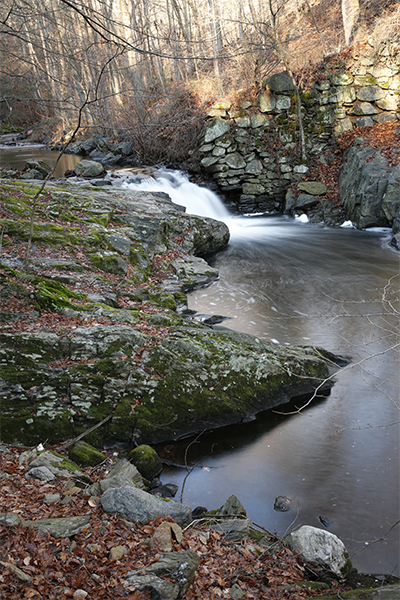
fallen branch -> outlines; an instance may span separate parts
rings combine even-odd
[[[114,414],[115,411],[111,413],[100,422],[90,428],[72,440],[69,441],[65,443],[61,446],[56,449],[59,451],[64,450],[83,438],[84,437],[98,428],[111,419]]]

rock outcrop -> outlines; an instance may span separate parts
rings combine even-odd
[[[288,401],[292,396],[311,391],[328,376],[331,357],[316,348],[293,346],[281,347],[250,336],[216,329],[187,319],[177,311],[186,307],[185,290],[210,283],[219,275],[215,270],[209,271],[206,261],[196,255],[219,250],[228,242],[229,232],[224,223],[187,214],[164,194],[128,192],[121,189],[99,190],[89,185],[52,184],[47,186],[46,209],[34,227],[29,277],[24,273],[22,260],[29,229],[29,204],[22,194],[32,192],[32,185],[18,183],[18,197],[13,196],[13,182],[3,182],[2,187],[9,195],[5,216],[0,222],[7,230],[6,243],[0,256],[2,270],[1,315],[4,326],[0,334],[0,391],[2,399],[2,437],[4,441],[37,444],[44,440],[55,441],[72,438],[105,419],[105,424],[86,439],[97,446],[106,443],[155,443],[193,432],[248,420],[258,412]]]
[[[393,227],[393,233],[398,233],[400,226],[400,165],[390,165],[389,160],[377,150],[368,146],[362,146],[362,138],[356,138],[353,146],[349,150],[342,165],[339,181],[339,188],[341,203],[349,217],[359,229],[370,227]]]

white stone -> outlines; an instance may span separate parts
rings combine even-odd
[[[296,531],[292,532],[289,536],[289,545],[292,551],[301,555],[304,561],[309,563],[317,567],[321,567],[332,572],[338,577],[343,578],[351,570],[351,565],[345,545],[338,537],[331,533],[321,529],[310,526],[303,526]]]

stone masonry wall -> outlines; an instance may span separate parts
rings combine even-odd
[[[285,190],[293,183],[299,181],[308,170],[308,163],[301,160],[295,91],[287,73],[278,73],[264,81],[256,98],[243,98],[237,102],[222,100],[214,104],[209,111],[205,133],[201,139],[198,152],[192,157],[192,163],[214,179],[220,191],[234,204],[239,212],[262,210],[273,210],[282,207]],[[326,154],[333,142],[345,132],[357,127],[361,136],[363,127],[387,121],[400,119],[400,48],[392,46],[375,49],[371,40],[369,51],[346,62],[328,71],[301,94],[303,119],[308,158],[318,157],[321,162],[327,161]]]

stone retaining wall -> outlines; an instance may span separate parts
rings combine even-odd
[[[289,185],[301,179],[308,170],[308,163],[301,160],[295,90],[287,73],[280,73],[267,78],[255,99],[243,98],[236,102],[222,100],[214,104],[208,112],[209,119],[197,153],[193,157],[192,164],[213,178],[221,191],[235,204],[239,212],[276,209],[282,206],[284,194]],[[400,119],[400,48],[385,46],[376,51],[372,41],[368,52],[330,69],[308,89],[303,90],[301,95],[303,118],[308,158],[318,156],[321,162],[329,161],[329,148],[339,136],[355,127],[360,128],[360,136],[363,127],[387,121]]]

